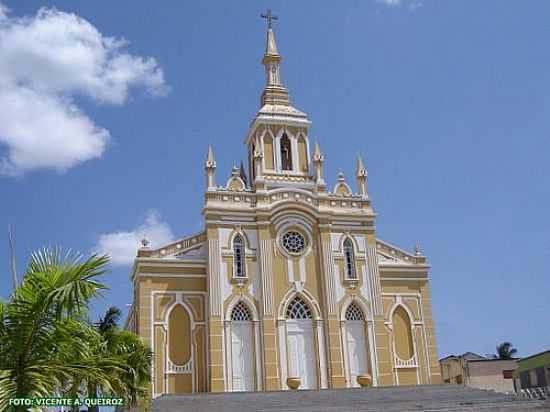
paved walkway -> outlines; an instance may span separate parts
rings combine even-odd
[[[208,394],[198,394],[177,396],[169,395],[158,398],[153,402],[152,412],[175,412],[179,411],[202,412],[242,412],[247,411],[270,412],[327,412],[382,411],[387,412],[400,411],[428,411],[432,412],[449,411],[480,411],[484,412],[507,411],[550,411],[550,404],[543,401],[520,400],[513,396],[463,387],[458,385],[425,385],[421,386],[385,387],[365,389],[346,389],[342,390],[262,392]]]

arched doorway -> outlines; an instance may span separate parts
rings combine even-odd
[[[254,379],[254,343],[252,316],[247,306],[241,301],[233,307],[231,314],[231,375],[233,391],[251,391],[255,390]]]
[[[289,304],[286,311],[287,343],[288,357],[288,377],[299,377],[301,381],[300,389],[315,389],[318,387],[316,354],[317,352],[314,337],[314,330],[312,312],[309,306],[301,297],[297,296]]]
[[[348,387],[358,387],[357,376],[369,373],[368,348],[365,330],[366,325],[365,320],[365,315],[359,306],[353,301],[347,308],[345,314],[345,334],[346,356]]]

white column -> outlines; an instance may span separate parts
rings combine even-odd
[[[281,368],[281,386],[284,391],[289,389],[286,382],[288,377],[287,352],[286,354],[286,350],[287,345],[286,332],[286,320],[277,320],[277,328],[279,340],[280,370]]]
[[[231,323],[227,319],[224,323],[224,340],[225,354],[224,358],[225,363],[224,372],[224,377],[226,384],[226,391],[233,391],[232,372],[232,351],[231,344],[232,346],[231,331]]]
[[[208,252],[209,256],[208,267],[208,288],[209,296],[210,316],[221,316],[221,306],[220,291],[221,287],[220,282],[219,275],[221,256],[219,245],[219,239],[208,239]]]
[[[322,320],[317,320],[316,323],[318,347],[319,349],[320,373],[321,389],[327,389],[328,387],[327,364],[327,360],[325,344],[324,331],[323,324]]]
[[[329,240],[322,242],[322,249],[324,268],[325,291],[326,299],[326,304],[328,315],[336,315],[336,307],[335,296],[334,288],[335,290],[334,281],[334,265],[332,245],[330,239]]]
[[[260,274],[262,281],[263,312],[264,316],[273,316],[273,298],[272,271],[271,240],[269,239],[259,240],[260,262]]]
[[[300,172],[299,163],[298,141],[296,136],[289,136],[290,142],[291,142],[292,156],[292,171],[296,172]]]
[[[379,373],[376,344],[374,326],[373,322],[370,319],[367,324],[369,347],[369,353],[371,365],[371,370],[373,382],[373,386],[378,386],[379,378]]]
[[[255,341],[255,351],[256,373],[256,390],[260,392],[263,388],[263,380],[262,359],[263,359],[262,346],[260,342],[261,337],[260,330],[260,324],[259,320],[253,320],[253,334]]]

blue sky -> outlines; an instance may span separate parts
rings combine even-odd
[[[265,23],[258,15],[270,6],[281,19],[275,24],[279,50],[283,55],[282,77],[296,106],[308,113],[313,123],[310,136],[318,138],[325,156],[325,175],[331,186],[341,169],[352,183],[356,153],[362,152],[369,175],[369,190],[377,214],[378,237],[410,251],[418,240],[432,265],[431,286],[439,356],[467,351],[492,353],[496,344],[509,339],[524,356],[550,347],[550,272],[550,219],[547,205],[550,200],[550,47],[550,3],[545,1],[403,0],[326,2],[315,1],[165,2],[121,1],[117,2],[4,0],[0,20],[0,142],[0,229],[7,233],[0,245],[0,262],[4,262],[0,284],[0,297],[10,293],[8,224],[15,227],[18,267],[21,273],[31,251],[46,245],[58,245],[88,253],[103,244],[117,251],[116,263],[104,280],[111,288],[93,307],[96,316],[112,304],[123,308],[132,300],[127,249],[145,231],[156,242],[200,232],[204,184],[203,164],[208,142],[215,150],[218,183],[228,178],[232,164],[246,158],[242,140],[257,108],[265,77],[260,63],[265,41]],[[41,7],[57,9],[36,16]],[[127,40],[125,46],[111,38]]]

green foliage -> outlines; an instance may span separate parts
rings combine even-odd
[[[513,345],[509,342],[504,342],[496,346],[496,353],[495,358],[500,359],[510,359],[514,358],[517,353],[517,349],[513,347]]]
[[[106,256],[94,255],[86,259],[74,253],[61,254],[60,249],[46,249],[33,254],[21,284],[13,293],[8,302],[0,302],[0,410],[9,410],[8,401],[12,398],[66,395],[77,396],[101,394],[124,397],[132,406],[147,397],[152,353],[146,348],[138,337],[127,331],[118,330],[117,323],[121,311],[111,307],[97,325],[92,325],[87,321],[88,303],[106,287],[96,279],[106,271],[109,260]],[[27,410],[23,407],[10,410]]]

